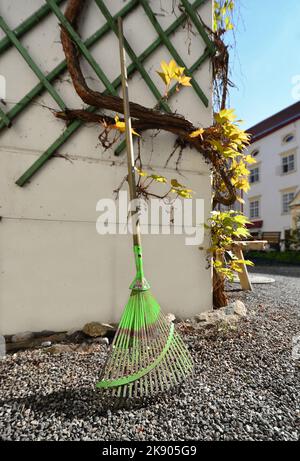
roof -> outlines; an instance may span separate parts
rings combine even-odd
[[[300,101],[283,110],[268,118],[255,125],[246,131],[252,135],[251,143],[255,142],[260,139],[297,120],[300,119]]]

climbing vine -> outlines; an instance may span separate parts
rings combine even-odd
[[[216,52],[212,59],[214,87],[214,104],[216,111],[221,110],[226,108],[226,105],[229,88],[234,86],[229,77],[229,53],[228,46],[225,42],[225,37],[227,33],[234,30],[234,18],[233,20],[235,5],[235,0],[220,0],[214,2],[214,19],[213,30],[210,32],[213,38],[216,48]]]
[[[224,288],[224,283],[225,279],[233,281],[235,273],[242,272],[242,265],[252,266],[254,264],[251,261],[237,258],[232,251],[232,247],[236,240],[248,238],[250,234],[246,226],[249,222],[245,216],[233,210],[223,212],[214,210],[211,214],[207,227],[210,231],[211,235],[211,246],[209,250],[213,260],[213,269],[214,273],[213,282],[213,290],[214,306],[219,307],[226,305],[227,299]]]
[[[172,133],[176,136],[175,147],[169,158],[179,149],[179,159],[183,154],[184,147],[189,146],[199,152],[210,165],[213,175],[213,208],[221,205],[229,207],[239,200],[241,191],[247,192],[249,188],[249,165],[256,161],[244,152],[249,142],[249,135],[242,130],[233,109],[226,109],[228,87],[231,83],[228,78],[228,50],[222,39],[227,30],[233,30],[232,14],[234,7],[234,0],[220,0],[215,3],[214,26],[209,32],[216,47],[216,53],[213,59],[213,73],[216,99],[218,108],[214,117],[214,124],[209,127],[199,127],[179,114],[162,112],[154,108],[149,108],[130,101],[133,134],[139,138],[145,130],[162,130]],[[73,86],[83,102],[99,109],[96,114],[83,109],[56,112],[56,117],[66,120],[80,119],[86,122],[97,122],[102,129],[99,139],[105,149],[110,147],[125,130],[125,122],[118,114],[123,114],[123,102],[121,97],[98,92],[90,88],[82,72],[78,50],[66,29],[62,25],[61,32],[61,40]],[[209,224],[212,234],[213,245],[210,249],[213,255],[215,276],[223,281],[225,277],[231,277],[233,271],[237,270],[241,261],[233,261],[228,264],[221,262],[220,253],[226,251],[223,242],[229,243],[229,236],[238,238],[246,236],[245,228],[246,220],[233,213],[218,214],[214,212]],[[150,174],[143,169],[142,160],[139,153],[136,168],[139,178],[137,190],[140,196],[147,198],[152,195],[163,198],[171,194],[185,198],[191,197],[192,191],[173,178],[169,184],[165,176]],[[179,91],[182,86],[191,86],[191,78],[185,75],[185,68],[177,65],[172,59],[169,63],[163,61],[158,72],[164,85],[161,99],[168,99],[170,84],[175,81]],[[86,0],[68,0],[64,17],[76,28]],[[167,192],[160,195],[151,192],[151,185],[155,182],[169,185]],[[113,112],[113,117],[103,113],[104,109]],[[111,140],[110,134],[113,130],[115,134]],[[222,238],[222,227],[226,238]]]

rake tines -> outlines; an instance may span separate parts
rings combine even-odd
[[[190,355],[179,334],[175,331],[174,324],[167,321],[158,304],[151,294],[149,289],[143,291],[133,290],[126,306],[113,342],[111,346],[111,351],[97,387],[109,390],[113,397],[122,398],[146,398],[165,391],[179,384],[191,372],[193,367]]]

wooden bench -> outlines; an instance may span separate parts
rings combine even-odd
[[[247,251],[264,250],[269,242],[265,240],[253,240],[251,241],[235,241],[230,247],[230,249],[239,260],[245,260],[243,252],[246,249]],[[254,291],[251,283],[246,264],[241,265],[242,272],[239,272],[238,275],[243,292],[244,291]]]
[[[281,236],[281,232],[263,232],[262,235],[262,240],[266,240],[270,246],[271,248],[275,248],[279,250],[280,251]]]

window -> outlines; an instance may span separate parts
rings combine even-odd
[[[286,174],[294,171],[295,169],[295,155],[293,154],[289,154],[291,155],[284,156],[282,159],[282,174]]]
[[[295,197],[295,193],[293,192],[289,192],[287,193],[283,193],[282,196],[282,210],[283,214],[287,214],[291,211],[290,210],[289,206],[292,201],[293,201]]]
[[[291,134],[289,134],[285,136],[284,137],[282,141],[283,143],[287,143],[292,142],[295,138],[295,136],[294,135],[290,133]]]
[[[250,171],[250,174],[249,179],[251,184],[258,182],[260,178],[259,177],[259,169],[257,166],[256,168],[252,168]]]
[[[260,207],[259,200],[254,200],[250,202],[250,219],[255,219],[260,217]]]

